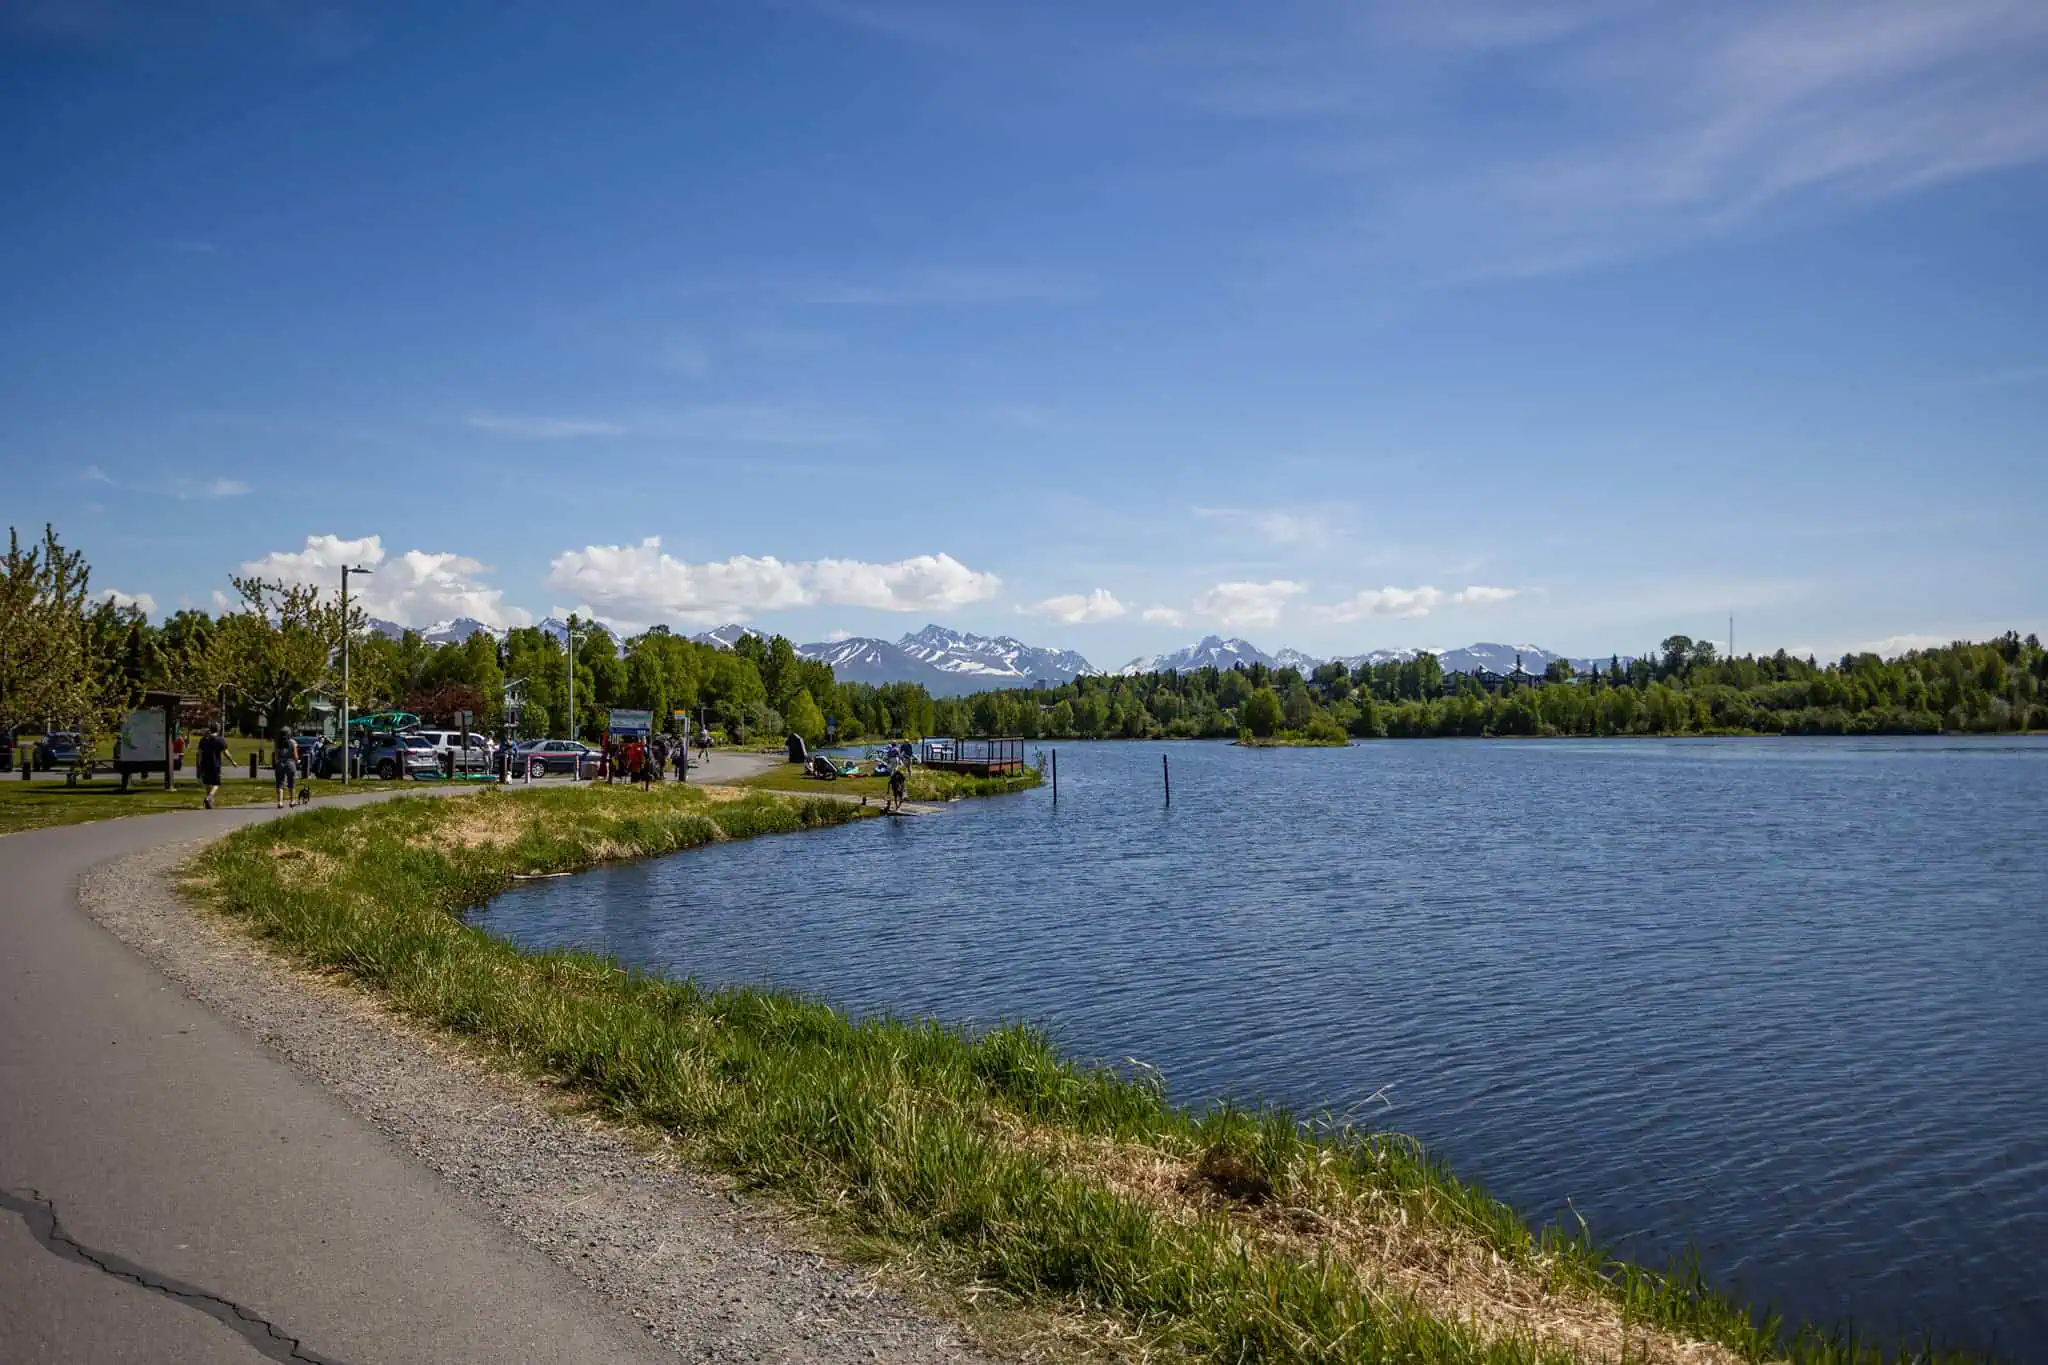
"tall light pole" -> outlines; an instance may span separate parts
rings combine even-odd
[[[351,631],[348,610],[348,582],[350,574],[367,575],[372,572],[368,567],[343,565],[341,569],[341,592],[340,599],[342,638],[342,657],[344,677],[341,710],[341,781],[346,787],[350,774],[349,741],[349,715],[350,667],[349,644]]]
[[[574,740],[576,736],[575,719],[575,660],[576,646],[585,633],[577,629],[577,617],[572,613],[568,620],[565,633],[568,652],[568,713],[569,739]]]

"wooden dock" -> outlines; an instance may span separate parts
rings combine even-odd
[[[934,770],[956,772],[985,777],[1015,774],[1026,769],[1025,741],[1021,738],[955,739],[951,738],[928,738],[919,743],[915,758],[917,764]]]

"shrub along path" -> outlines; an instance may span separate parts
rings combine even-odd
[[[1556,1234],[1534,1237],[1514,1215],[1390,1135],[1310,1132],[1282,1113],[1224,1110],[1199,1118],[1168,1106],[1151,1078],[1082,1068],[1059,1058],[1037,1032],[1013,1027],[971,1036],[928,1023],[847,1019],[818,1004],[777,993],[652,980],[583,953],[529,956],[463,925],[460,914],[525,875],[859,818],[859,807],[730,790],[593,788],[431,807],[326,813],[237,835],[199,857],[192,890],[300,964],[341,974],[403,1017],[463,1041],[475,1054],[564,1088],[591,1108],[817,1218],[854,1245],[935,1278],[968,1298],[1045,1314],[1086,1340],[1122,1342],[1130,1354],[1235,1361],[1692,1361],[1861,1359],[1840,1343],[1807,1333],[1792,1342],[1683,1274],[1655,1275]]]

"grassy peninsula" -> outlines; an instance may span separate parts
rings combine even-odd
[[[919,803],[941,803],[967,798],[1015,793],[1042,785],[1042,774],[1031,768],[1012,775],[983,777],[914,766],[908,775],[907,798]],[[745,788],[833,798],[866,797],[877,802],[889,795],[888,779],[872,776],[826,780],[808,776],[799,765],[783,764],[763,773],[740,780],[736,785]]]
[[[1539,1233],[1400,1136],[1304,1124],[1283,1111],[1222,1108],[1200,1116],[1167,1103],[1154,1073],[1077,1065],[1030,1027],[970,1033],[927,1021],[855,1020],[792,994],[659,980],[587,953],[526,954],[463,923],[463,914],[525,877],[733,839],[844,824],[866,813],[856,803],[673,785],[655,791],[594,787],[318,810],[239,831],[200,854],[187,869],[187,891],[297,963],[346,977],[403,1016],[464,1041],[478,1054],[566,1088],[608,1120],[654,1128],[686,1154],[813,1217],[859,1252],[905,1265],[977,1303],[1015,1311],[1005,1323],[1052,1324],[1045,1340],[1127,1359],[1294,1362],[1867,1361],[1878,1356],[1811,1332],[1788,1334],[1716,1295],[1691,1272],[1656,1273],[1609,1258],[1584,1237]]]

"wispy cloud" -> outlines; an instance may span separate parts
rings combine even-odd
[[[1413,619],[1425,617],[1443,606],[1496,604],[1516,597],[1518,589],[1478,585],[1447,591],[1427,585],[1412,588],[1388,587],[1363,590],[1340,602],[1317,608],[1317,612],[1333,622],[1348,623],[1375,616]]]
[[[477,412],[465,418],[466,425],[478,430],[519,440],[558,440],[625,435],[626,427],[613,422],[598,420],[484,412]]]
[[[110,602],[118,608],[134,608],[146,615],[155,615],[157,608],[156,599],[149,593],[130,594],[117,589],[110,588],[97,593],[98,599]]]
[[[603,420],[480,412],[465,418],[468,427],[514,440],[547,441],[632,437],[656,441],[683,441],[778,445],[836,444],[870,439],[872,432],[863,422],[839,416],[764,404],[709,404],[692,407],[639,413],[621,418]]]
[[[1523,53],[1528,80],[1564,111],[1526,136],[1451,158],[1446,175],[1422,178],[1374,232],[1442,234],[1465,250],[1470,274],[1533,274],[1575,269],[1708,237],[1762,230],[1911,193],[1961,177],[2048,159],[2048,8],[2029,0],[1795,0],[1708,7],[1692,11],[1629,7],[1586,19],[1560,40]]]
[[[1331,543],[1337,534],[1337,515],[1329,509],[1267,508],[1237,508],[1196,506],[1189,509],[1196,517],[1246,531],[1272,544],[1281,546],[1324,547]]]
[[[191,501],[216,500],[243,496],[253,491],[248,483],[233,478],[177,476],[156,484],[138,483],[114,477],[96,465],[88,465],[81,474],[85,480],[126,492]]]
[[[701,341],[686,337],[678,337],[671,340],[662,347],[657,358],[660,366],[671,372],[693,378],[702,378],[711,368],[711,352]]]
[[[1142,618],[1145,622],[1179,627],[1186,622],[1186,613],[1179,609],[1161,604],[1146,607],[1142,614]]]
[[[251,492],[251,486],[245,482],[228,478],[194,479],[179,478],[172,481],[169,487],[169,495],[182,500],[214,500],[244,496]]]
[[[1935,387],[1957,389],[1979,389],[2017,387],[2048,382],[2048,363],[1998,368],[1974,374],[1957,376],[1937,381]]]
[[[1063,302],[1078,297],[1082,289],[1071,277],[1034,269],[1007,267],[945,267],[930,268],[878,279],[824,283],[793,287],[790,294],[795,301],[817,305],[888,307],[982,305]]]
[[[1265,168],[1336,179],[1343,194],[1319,223],[1302,219],[1274,249],[1276,274],[1295,269],[1327,289],[1334,269],[1392,271],[1438,283],[1565,271],[1840,214],[1961,178],[2048,160],[2048,6],[2034,0],[1736,0],[1705,6],[1644,5],[1630,0],[1453,0],[1427,6],[1284,6],[1273,13],[1223,10],[1156,21],[1111,6],[1024,21],[973,7],[827,0],[825,14],[910,43],[951,48],[959,60],[1027,66],[1077,97],[1196,110],[1238,123],[1229,145]],[[1482,125],[1461,111],[1513,107],[1515,118]]]

